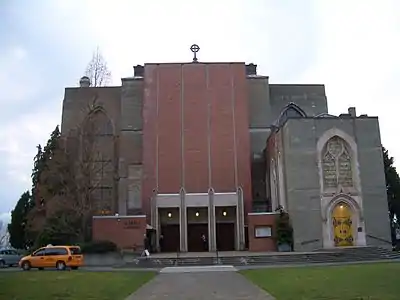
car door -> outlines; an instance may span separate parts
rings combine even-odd
[[[46,248],[45,253],[45,263],[46,267],[55,267],[57,259],[58,253],[58,248],[48,247],[50,248]]]
[[[31,267],[44,267],[45,265],[45,248],[40,248],[42,249],[39,249],[32,254],[30,259]]]
[[[0,250],[0,260],[4,261],[4,264],[7,265],[8,263],[8,258],[6,254],[6,250]]]
[[[12,265],[13,263],[13,258],[11,252],[11,250],[3,250],[3,255],[2,255],[6,265]]]
[[[10,252],[10,256],[11,264],[15,265],[18,264],[21,258],[21,256],[17,251],[13,250],[9,250]]]

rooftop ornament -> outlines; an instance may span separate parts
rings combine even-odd
[[[199,53],[200,48],[197,44],[193,44],[190,48],[191,52],[193,52],[194,58],[193,56],[193,61],[191,62],[195,63],[198,63],[197,54],[198,51]]]

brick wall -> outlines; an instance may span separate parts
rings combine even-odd
[[[100,241],[110,241],[116,244],[121,249],[135,249],[139,250],[143,248],[144,236],[146,233],[146,216],[111,216],[113,217],[105,216],[95,216],[93,219],[93,224],[92,228],[93,240]]]
[[[274,230],[276,214],[272,213],[254,213],[248,215],[248,225],[249,247],[249,251],[257,252],[276,251],[276,243],[274,237]],[[256,228],[264,226],[271,226],[272,237],[256,237]]]
[[[207,192],[211,186],[217,192],[235,192],[240,185],[243,189],[246,213],[251,210],[250,149],[248,111],[248,94],[244,63],[228,63],[200,64],[145,64],[145,74],[143,112],[143,187],[142,199],[145,213],[149,213],[149,201],[155,188],[160,193],[179,193],[180,188],[184,187],[187,193]]]

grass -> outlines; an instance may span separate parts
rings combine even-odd
[[[266,269],[248,270],[240,272],[247,278],[267,291],[279,300],[331,300],[335,299],[346,300],[394,300],[400,299],[400,285],[397,277],[400,271],[400,263],[380,263],[378,264],[372,264],[337,266],[311,267],[300,267],[273,269]]]
[[[67,271],[63,272],[55,271],[32,271],[28,272],[0,272],[0,299],[15,300],[71,300],[88,300],[92,299],[101,300],[122,300],[132,293],[145,283],[154,277],[156,273],[150,272],[97,272]]]

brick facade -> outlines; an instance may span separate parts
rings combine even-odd
[[[93,240],[100,241],[110,241],[116,244],[119,249],[128,249],[136,251],[143,249],[144,245],[144,236],[146,233],[146,216],[99,216],[93,218],[92,229],[93,237],[92,235]]]
[[[178,193],[182,186],[187,193],[207,193],[210,187],[216,192],[235,192],[240,185],[243,189],[245,212],[251,212],[251,203],[250,146],[247,101],[247,88],[244,63],[222,64],[202,64],[165,64],[159,65],[145,64],[145,91],[143,106],[144,121],[143,128],[143,164],[144,174],[142,199],[144,209],[147,214],[149,206],[148,202],[155,189],[159,194]]]
[[[274,237],[276,214],[274,213],[255,213],[248,215],[248,225],[249,247],[249,251],[255,252],[270,251],[276,251],[276,242]],[[256,227],[270,227],[272,235],[271,237],[256,237]]]

